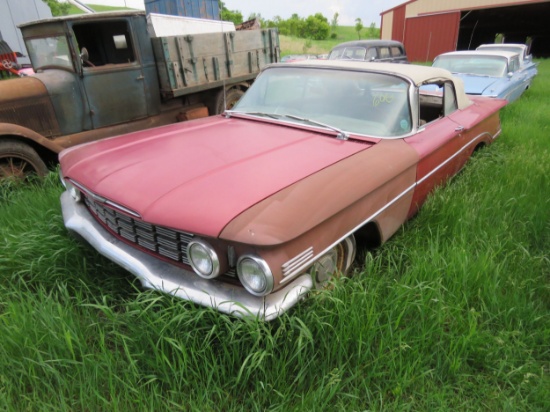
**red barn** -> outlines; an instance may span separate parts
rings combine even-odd
[[[381,38],[402,41],[405,45],[409,61],[430,61],[440,53],[457,50],[471,50],[484,43],[493,43],[497,40],[512,43],[526,43],[532,46],[531,52],[537,57],[550,57],[550,0],[450,0],[446,1],[436,0],[412,0],[381,13],[382,18],[381,29]]]

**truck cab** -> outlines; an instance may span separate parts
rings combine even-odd
[[[152,45],[147,33],[146,22],[141,12],[125,12],[106,15],[84,15],[67,19],[55,19],[27,24],[21,27],[29,55],[38,79],[46,86],[58,123],[59,134],[66,135],[106,127],[158,114],[160,110],[160,96]]]

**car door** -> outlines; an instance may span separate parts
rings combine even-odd
[[[129,21],[121,19],[109,21],[98,21],[73,24],[73,30],[81,55],[85,49],[85,56],[82,62],[82,82],[88,102],[92,124],[94,129],[126,122],[147,116],[147,109],[144,77],[136,42],[132,35]]]
[[[419,132],[404,140],[416,150],[419,156],[419,161],[417,169],[416,186],[411,206],[410,215],[414,214],[432,190],[444,182],[451,176],[455,175],[463,166],[473,150],[473,139],[468,120],[457,108],[456,94],[452,82],[446,82],[440,85],[425,85],[426,90],[420,92],[418,102],[420,116],[427,117]],[[426,99],[421,98],[426,95]]]

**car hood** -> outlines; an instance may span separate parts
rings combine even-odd
[[[254,120],[213,117],[197,121],[177,124],[103,140],[65,150],[60,156],[63,175],[75,181],[94,193],[139,214],[144,221],[193,233],[216,237],[230,221],[247,209],[284,188],[312,174],[369,147],[373,143],[337,140],[332,134],[272,124]]]
[[[466,75],[460,75],[459,77],[463,80],[466,94],[472,94],[476,95],[487,94],[491,95],[498,92],[498,88],[501,78],[495,77],[474,76]]]

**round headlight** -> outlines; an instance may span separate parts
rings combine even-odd
[[[200,276],[207,279],[211,279],[217,277],[220,273],[220,261],[216,252],[208,243],[200,239],[189,241],[187,248],[187,254],[191,265],[195,272]]]
[[[269,267],[265,261],[259,258],[252,256],[242,256],[237,263],[237,273],[240,280],[244,287],[252,294],[258,296],[264,296],[271,292],[274,283],[273,276]]]

